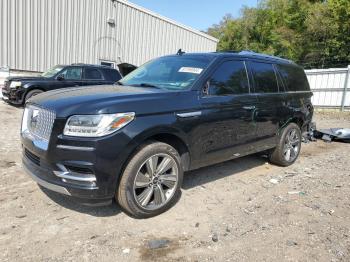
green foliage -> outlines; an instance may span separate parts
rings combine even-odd
[[[219,39],[218,51],[233,50],[250,50],[275,55],[293,60],[307,68],[320,68],[345,66],[350,63],[350,0],[261,0],[256,8],[243,7],[241,11],[241,16],[235,19],[230,15],[225,15],[220,23],[209,28],[207,33]]]

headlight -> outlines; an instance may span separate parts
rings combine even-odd
[[[66,123],[64,130],[64,135],[70,136],[83,137],[101,137],[112,133],[120,129],[125,126],[132,121],[135,117],[135,112],[130,112],[128,113],[107,114],[93,115],[75,115],[70,117]]]
[[[12,81],[10,84],[10,88],[14,88],[13,89],[21,86],[22,83],[18,81]]]

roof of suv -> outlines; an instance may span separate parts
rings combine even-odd
[[[103,65],[93,64],[91,64],[77,63],[73,63],[70,65],[64,65],[67,66],[78,66],[91,67],[95,67],[109,69],[113,69],[115,68],[111,68],[110,66]]]
[[[198,53],[184,53],[180,55],[182,55],[197,56],[195,55],[203,56],[220,57],[218,56],[225,57],[236,57],[253,58],[257,58],[265,60],[278,62],[282,63],[295,64],[293,61],[275,56],[259,53],[255,53],[257,52],[242,50],[244,51],[228,51],[218,52]]]

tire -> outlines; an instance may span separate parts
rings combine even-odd
[[[270,155],[270,162],[277,165],[282,166],[288,166],[294,163],[297,159],[299,155],[301,148],[301,143],[302,137],[300,127],[294,123],[289,123],[282,131],[278,144],[276,148],[274,148]]]
[[[44,92],[45,91],[43,91],[39,89],[35,89],[30,91],[26,94],[25,99],[25,103],[32,97]]]
[[[149,218],[160,214],[166,211],[174,205],[178,199],[181,193],[181,187],[183,179],[183,171],[179,154],[173,147],[167,144],[159,142],[150,142],[141,146],[128,163],[121,177],[116,195],[116,200],[126,213],[136,218]],[[152,172],[152,175],[147,174]]]

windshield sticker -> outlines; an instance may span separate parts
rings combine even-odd
[[[178,72],[189,73],[196,74],[200,74],[203,70],[202,68],[186,67],[181,67]]]

